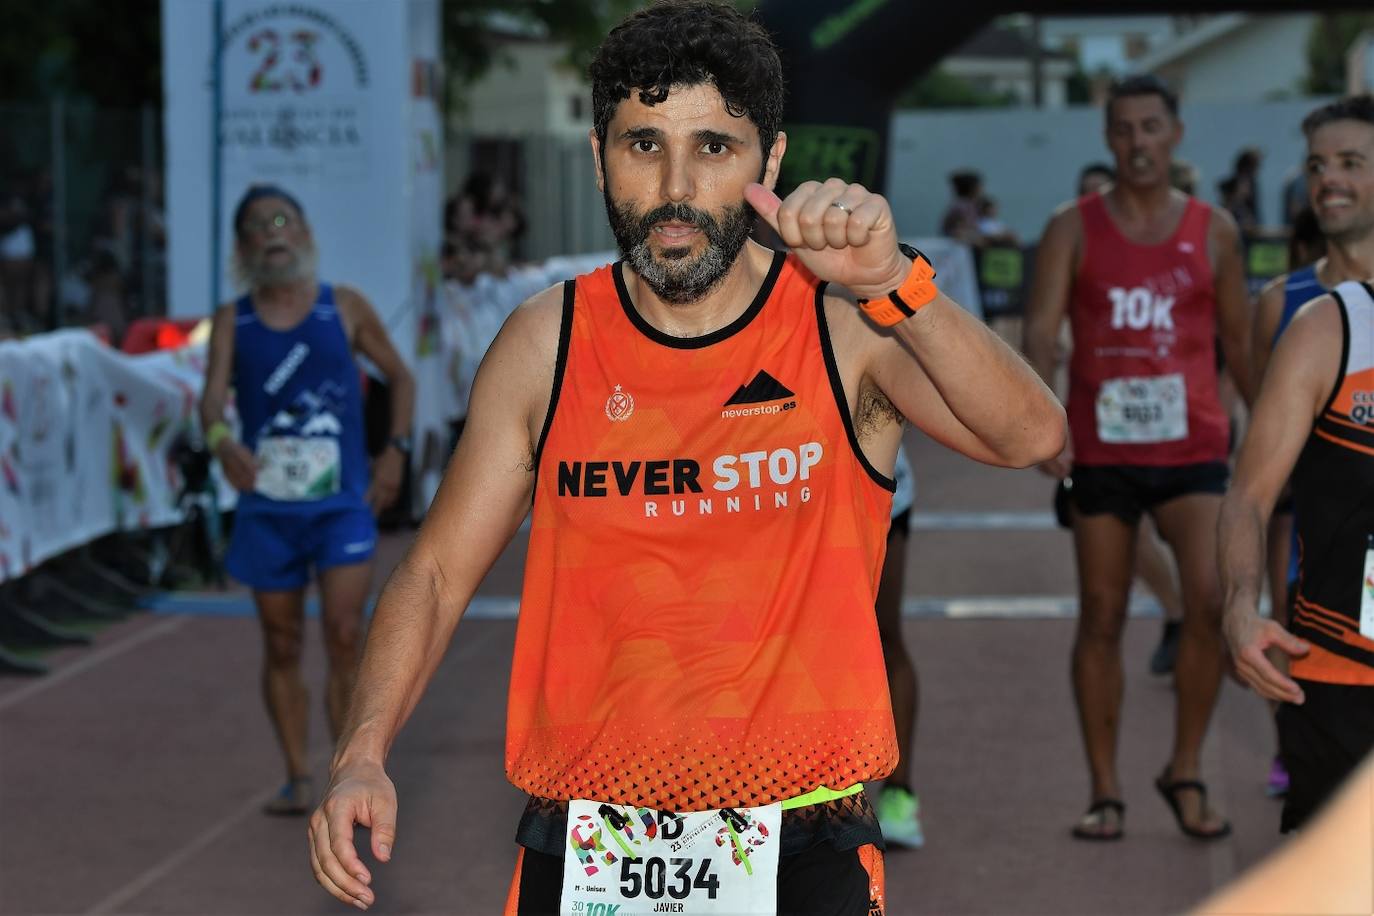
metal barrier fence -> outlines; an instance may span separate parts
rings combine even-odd
[[[108,110],[56,99],[48,103],[0,103],[0,269],[0,335],[32,333],[66,326],[103,325],[117,338],[133,319],[165,312],[165,239],[162,183],[163,149],[159,109]]]

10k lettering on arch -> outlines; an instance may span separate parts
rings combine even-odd
[[[701,463],[691,458],[631,460],[560,461],[558,465],[558,496],[563,497],[606,497],[616,494],[625,497],[633,495],[656,496],[703,492]],[[823,448],[819,442],[806,442],[794,449],[787,447],[722,455],[709,462],[715,479],[709,483],[714,491],[729,492],[743,486],[756,490],[768,483],[782,487],[797,480],[809,480],[811,470],[823,459]]]

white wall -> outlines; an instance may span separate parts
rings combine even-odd
[[[510,41],[500,47],[499,54],[508,57],[508,61],[499,59],[481,79],[461,91],[467,109],[454,115],[454,124],[461,129],[480,128],[482,135],[493,136],[551,133],[560,136],[585,136],[590,122],[590,88],[585,79],[565,62],[567,47],[544,42]],[[573,118],[572,100],[575,95],[582,98],[583,109],[581,118]]]
[[[1044,17],[1041,22],[1042,39],[1048,47],[1060,49],[1071,43],[1078,45],[1081,66],[1090,73],[1103,68],[1115,72],[1125,72],[1131,67],[1127,48],[1130,38],[1138,36],[1151,48],[1158,47],[1172,38],[1176,32],[1170,16],[1110,16],[1106,17]]]
[[[952,56],[942,61],[941,68],[949,74],[966,79],[979,88],[996,93],[1011,92],[1024,104],[1031,105],[1034,94],[1031,63],[1029,59]],[[1043,104],[1045,108],[1064,108],[1067,104],[1067,79],[1074,67],[1067,61],[1055,59],[1045,61],[1042,76]]]
[[[899,112],[894,116],[890,139],[887,195],[891,201],[902,234],[934,234],[950,197],[946,175],[957,169],[971,167],[983,173],[986,192],[1000,203],[1000,216],[1027,241],[1036,238],[1056,206],[1072,197],[1079,169],[1090,161],[1112,161],[1103,139],[1103,114],[1099,108],[1082,107],[1055,111],[1004,109],[945,112]],[[1235,154],[1244,146],[1260,147],[1265,157],[1261,172],[1262,210],[1267,222],[1278,220],[1280,188],[1288,170],[1300,162],[1305,148],[1299,125],[1303,117],[1324,100],[1310,99],[1300,101],[1218,105],[1184,105],[1181,113],[1186,133],[1177,155],[1201,169],[1200,196],[1215,203],[1215,182],[1229,173]]]
[[[1171,84],[1185,102],[1203,103],[1266,99],[1298,96],[1307,74],[1307,41],[1315,16],[1311,14],[1254,16],[1237,30],[1188,54],[1178,61],[1160,66],[1155,72]]]

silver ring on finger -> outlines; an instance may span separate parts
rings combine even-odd
[[[831,202],[829,206],[837,208],[847,214],[852,213],[852,210],[839,201],[837,200]]]

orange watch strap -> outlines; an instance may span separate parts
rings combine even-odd
[[[923,254],[915,249],[902,246],[904,254],[912,259],[912,267],[907,276],[899,286],[885,297],[873,300],[858,299],[858,304],[865,313],[878,324],[891,327],[912,316],[921,308],[935,299],[939,291],[933,281],[936,275],[934,268]]]

